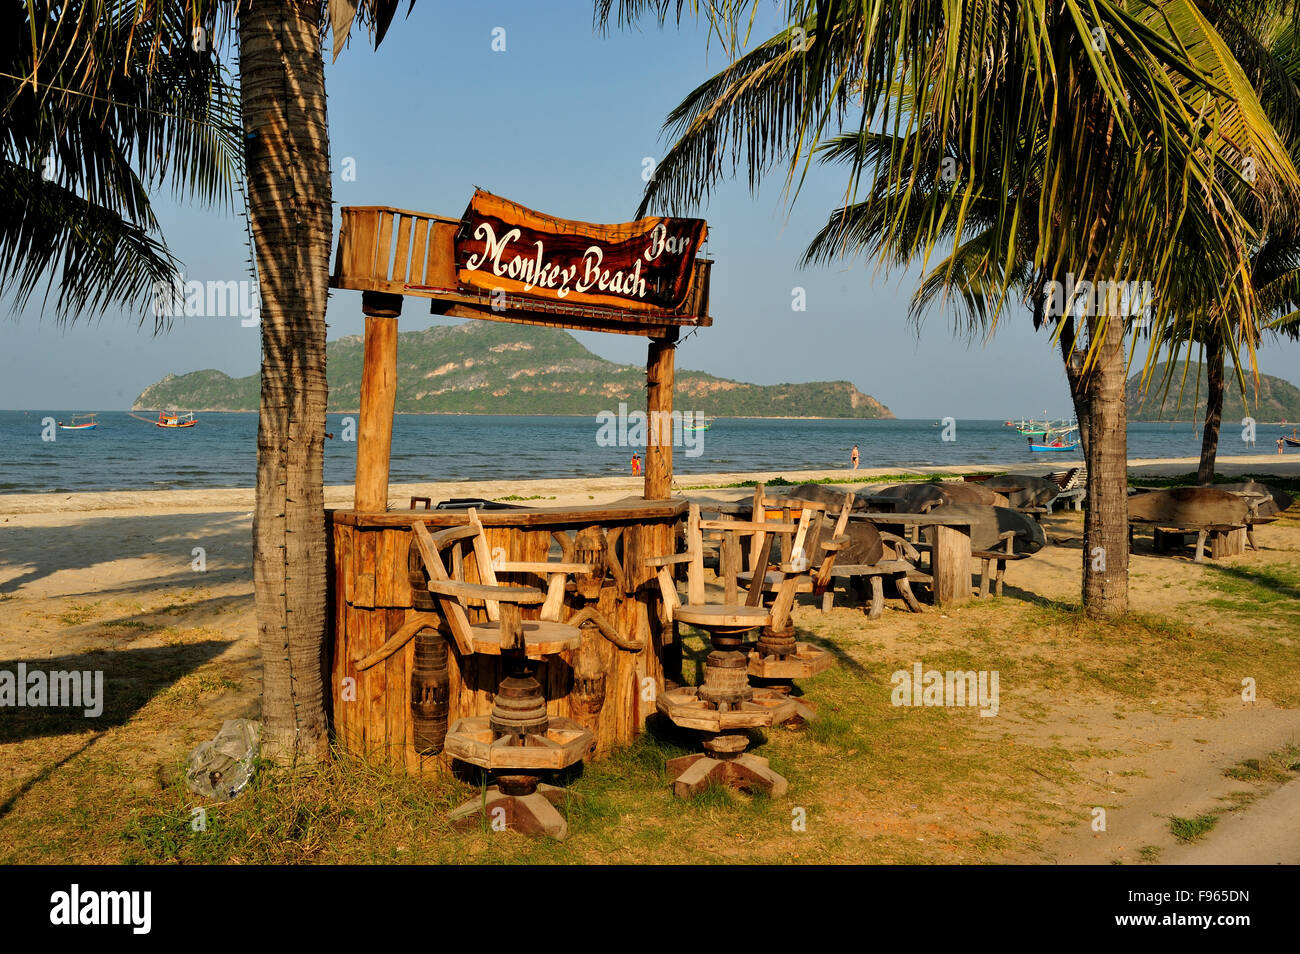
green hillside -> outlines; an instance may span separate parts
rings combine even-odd
[[[401,333],[398,337],[398,412],[586,415],[616,408],[621,400],[634,409],[645,405],[644,367],[612,363],[591,353],[567,332],[555,329],[473,320],[462,324]],[[677,369],[675,407],[719,417],[782,417],[893,418],[891,410],[845,381],[760,386]],[[134,403],[134,409],[256,410],[258,401],[258,375],[235,379],[213,369],[179,375],[171,374],[144,390]],[[358,410],[363,349],[361,336],[350,336],[327,344],[327,361],[331,411]]]
[[[1128,380],[1126,387],[1129,419],[1137,421],[1186,421],[1203,419],[1206,401],[1207,379],[1205,366],[1194,361],[1183,378],[1184,368],[1181,362],[1174,367],[1173,378],[1166,392],[1163,385],[1166,364],[1157,365],[1147,394],[1143,395],[1139,389],[1140,375],[1135,375]],[[1245,404],[1233,369],[1228,366],[1224,403],[1224,420],[1238,420],[1249,415],[1262,422],[1291,421],[1300,420],[1300,389],[1282,378],[1261,374],[1257,391],[1247,371],[1247,400]]]

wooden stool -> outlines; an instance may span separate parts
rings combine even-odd
[[[782,578],[774,610],[761,606],[762,573],[757,574],[745,603],[707,604],[704,599],[703,564],[703,530],[718,530],[727,535],[723,548],[726,553],[736,552],[735,534],[760,532],[767,533],[755,565],[765,569],[772,542],[771,532],[798,531],[797,545],[802,545],[813,510],[805,509],[798,524],[730,521],[701,521],[698,504],[689,505],[685,554],[646,558],[645,565],[657,568],[667,619],[675,626],[683,621],[708,633],[712,649],[703,668],[702,685],[664,690],[656,698],[656,709],[677,726],[701,732],[703,753],[670,760],[667,767],[677,775],[673,785],[675,796],[695,795],[714,781],[747,790],[761,789],[779,797],[789,788],[786,780],[768,767],[767,760],[747,752],[749,728],[767,727],[797,717],[798,707],[786,687],[759,688],[749,685],[745,633],[775,624],[784,629],[799,578],[782,566]],[[681,606],[669,568],[684,563],[688,568],[687,604]],[[755,498],[761,502],[761,485]],[[734,577],[728,589],[734,592]]]
[[[657,710],[679,726],[700,731],[703,752],[670,760],[666,766],[676,776],[673,785],[675,796],[693,796],[714,782],[746,790],[763,790],[778,798],[788,790],[787,779],[771,770],[766,759],[748,752],[749,739],[746,729],[770,726],[795,716],[795,703],[783,691],[751,687],[748,681],[746,655],[743,651],[743,635],[770,620],[768,612],[761,607],[713,606],[689,606],[676,609],[675,618],[708,632],[712,648],[705,663],[703,683],[697,687],[685,687],[663,691],[656,699]]]
[[[806,535],[801,531],[782,553],[783,564],[778,571],[767,571],[765,555],[747,574],[738,574],[739,580],[749,584],[750,594],[758,587],[772,606],[772,623],[765,626],[749,658],[748,674],[789,696],[794,687],[794,680],[810,678],[832,667],[835,662],[830,652],[809,642],[797,642],[791,616],[795,594],[807,592],[823,598],[823,611],[828,610],[832,598],[833,572],[838,552],[849,542],[846,531],[854,501],[852,493],[846,493],[841,503],[841,508],[828,540],[821,540],[825,510],[825,504],[787,500],[783,512],[789,514],[795,504],[814,511],[813,523]],[[816,718],[814,710],[807,704],[791,697],[797,721],[809,722]],[[760,513],[769,507],[782,505],[780,498],[767,498],[760,501],[756,495],[754,513]],[[794,574],[793,587],[788,581]],[[813,555],[811,562],[804,554]]]
[[[591,567],[568,564],[492,564],[480,521],[471,509],[468,526],[431,535],[422,522],[412,524],[412,560],[418,558],[428,576],[422,587],[434,597],[462,654],[500,655],[503,669],[490,715],[458,719],[446,732],[443,748],[450,756],[483,769],[492,781],[484,794],[451,812],[452,825],[463,830],[486,822],[525,833],[564,839],[568,825],[555,807],[567,794],[563,789],[541,783],[544,776],[579,763],[594,745],[594,733],[571,719],[548,716],[545,696],[534,672],[540,658],[580,647],[581,630],[558,621],[567,572],[589,572]],[[440,552],[463,539],[473,539],[482,584],[450,579]],[[536,588],[497,585],[496,572],[523,572],[550,577],[547,597]],[[471,626],[465,609],[468,600],[482,600],[489,621]],[[520,605],[544,603],[540,620],[522,620]]]

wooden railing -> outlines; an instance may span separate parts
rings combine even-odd
[[[386,207],[346,207],[342,210],[342,221],[332,282],[333,287],[402,294],[420,294],[408,290],[407,285],[455,289],[454,235],[459,225],[459,221],[434,215]]]

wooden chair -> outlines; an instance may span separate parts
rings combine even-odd
[[[699,504],[689,505],[685,553],[648,558],[645,565],[656,568],[666,615],[674,626],[683,622],[707,632],[712,648],[703,667],[703,682],[698,686],[665,688],[656,698],[656,709],[676,725],[701,732],[703,752],[669,761],[668,768],[675,774],[674,793],[679,796],[695,795],[714,781],[745,789],[762,789],[778,797],[787,791],[787,781],[769,768],[767,760],[746,751],[749,741],[747,730],[785,721],[795,715],[795,705],[786,692],[750,686],[748,679],[748,660],[742,639],[746,633],[767,626],[784,629],[793,605],[798,574],[789,563],[780,565],[782,580],[771,608],[762,606],[763,574],[752,581],[744,602],[708,603],[705,598],[703,556],[705,531],[722,533],[724,551],[733,552],[742,535],[764,534],[757,566],[766,566],[774,533],[792,532],[795,547],[803,547],[813,510],[805,510],[797,525],[765,521],[701,520]],[[687,569],[687,599],[681,603],[669,568],[684,565]]]
[[[786,497],[764,498],[756,503],[754,512],[760,514],[775,507],[785,516],[798,510],[802,514],[812,514],[808,532],[802,544],[793,538],[781,537],[782,567],[775,569],[754,569],[739,573],[734,572],[735,562],[726,567],[736,579],[724,578],[728,592],[734,592],[741,583],[752,588],[757,573],[762,593],[770,600],[776,600],[782,588],[789,585],[787,569],[794,574],[794,594],[810,593],[822,599],[822,609],[827,612],[833,599],[832,576],[837,554],[850,542],[846,532],[854,501],[853,493],[846,493],[827,539],[822,539],[828,516],[826,503]],[[749,674],[790,692],[795,679],[809,678],[833,666],[833,657],[828,651],[811,643],[797,641],[792,621],[786,613],[783,628],[779,628],[777,619],[764,628],[750,656]],[[803,702],[795,700],[797,718],[807,722],[815,718],[813,710]]]
[[[1073,467],[1067,471],[1047,475],[1049,479],[1057,480],[1061,487],[1061,493],[1051,501],[1050,507],[1054,510],[1057,505],[1067,506],[1076,511],[1080,510],[1086,494],[1087,466]]]
[[[822,539],[828,516],[828,506],[823,503],[784,497],[765,497],[762,502],[762,510],[777,508],[787,514],[796,509],[810,509],[813,515],[802,556],[807,560],[808,569],[799,574],[795,594],[812,594],[823,599],[823,610],[829,610],[831,594],[829,589],[837,553],[849,542],[846,531],[854,503],[854,494],[847,492],[827,540]],[[733,565],[720,567],[719,576],[723,578],[731,593],[740,585],[748,587],[753,578],[753,567],[741,572]],[[763,589],[764,593],[775,593],[784,578],[778,570],[767,569],[764,576]],[[787,561],[791,555],[783,547],[782,555]]]
[[[592,571],[587,564],[540,562],[494,562],[481,522],[472,508],[465,525],[431,533],[422,521],[412,523],[411,562],[425,573],[416,597],[435,603],[447,631],[462,654],[500,655],[503,670],[490,715],[459,719],[446,733],[445,750],[454,757],[485,770],[493,780],[484,798],[477,798],[455,810],[450,817],[455,827],[472,827],[486,818],[515,830],[563,839],[568,825],[554,806],[566,797],[565,789],[541,783],[542,775],[564,769],[582,760],[594,743],[594,733],[571,719],[548,715],[544,694],[535,674],[536,660],[580,647],[580,628],[560,622],[567,575]],[[547,589],[499,584],[497,574],[524,574],[547,579]],[[480,583],[465,582],[460,544],[472,543]],[[541,606],[540,619],[522,619],[521,606]],[[468,610],[481,606],[487,621],[471,624]]]

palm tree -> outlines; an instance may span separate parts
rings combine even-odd
[[[647,188],[643,203],[673,211],[702,201],[715,183],[743,162],[752,182],[780,163],[794,193],[817,149],[839,130],[863,145],[849,160],[848,204],[865,187],[878,215],[877,259],[919,261],[928,278],[951,285],[958,264],[979,283],[977,320],[993,325],[1019,286],[1040,290],[1073,274],[1099,281],[1149,280],[1158,291],[1151,319],[1160,328],[1192,303],[1207,301],[1204,273],[1216,276],[1217,302],[1212,321],[1249,323],[1254,291],[1246,264],[1254,227],[1241,208],[1250,195],[1269,213],[1300,186],[1300,178],[1238,64],[1195,0],[1127,0],[1102,4],[1073,0],[883,0],[869,5],[838,0],[790,0],[785,31],[750,50],[687,96],[665,124],[677,137]],[[1072,315],[1087,346],[1078,365],[1088,424],[1089,509],[1085,518],[1084,607],[1094,615],[1114,615],[1127,609],[1127,525],[1123,323],[1089,309]],[[734,50],[747,27],[749,3],[708,6],[708,16]],[[682,16],[686,5],[671,0],[621,0],[618,19]],[[1202,256],[1192,271],[1185,250],[1169,240],[1174,233],[1195,236]],[[873,163],[866,140],[887,133],[889,160]],[[957,173],[936,186],[930,181],[948,159]],[[597,0],[598,23],[613,17],[613,0]],[[949,243],[956,251],[930,271],[931,258]]]
[[[262,753],[280,763],[314,762],[328,756],[327,566],[323,479],[323,452],[327,403],[325,318],[332,233],[332,196],[322,42],[325,25],[320,4],[295,0],[261,0],[241,6],[239,13],[240,85],[247,150],[249,216],[261,288],[262,353],[254,539],[254,587],[263,670]],[[372,25],[375,46],[381,42],[396,11],[397,0],[333,0],[328,4],[336,58],[355,20]]]
[[[170,287],[178,264],[168,249],[150,204],[150,191],[166,184],[179,196],[220,205],[228,200],[241,168],[236,96],[220,63],[193,46],[182,7],[162,7],[158,16],[144,18],[144,0],[120,0],[98,11],[43,2],[17,3],[0,16],[5,41],[0,47],[0,98],[5,134],[0,140],[0,289],[20,308],[43,286],[58,321],[85,319],[116,305],[154,317],[160,329],[169,317],[153,307],[155,287]]]
[[[167,77],[172,69],[168,56],[203,31],[205,54],[218,64],[221,43],[237,28],[240,59],[240,91],[248,212],[260,282],[262,363],[254,537],[254,588],[264,676],[262,756],[279,763],[312,762],[328,754],[326,630],[326,535],[323,488],[323,448],[326,402],[325,317],[332,224],[332,202],[322,47],[326,24],[323,4],[309,0],[246,0],[222,7],[203,0],[151,3],[144,0],[84,0],[64,13],[72,35],[83,40],[109,23],[121,46],[117,56],[102,60],[111,66],[126,55],[142,58],[146,78]],[[328,11],[336,57],[356,21],[370,27],[377,47],[395,16],[398,0],[329,0]],[[27,71],[58,60],[69,46],[69,34],[38,28],[35,43],[27,53]],[[132,288],[142,288],[171,273],[170,263],[154,261]],[[38,27],[55,18],[45,11],[35,18]],[[70,66],[75,80],[86,64],[75,60]],[[143,189],[125,196],[138,205]]]
[[[1235,325],[1227,335],[1221,323],[1208,320],[1205,313],[1216,305],[1212,297],[1200,306],[1200,321],[1170,323],[1160,337],[1152,336],[1152,348],[1167,347],[1170,355],[1162,388],[1166,394],[1176,375],[1178,351],[1184,342],[1201,345],[1206,369],[1206,404],[1197,482],[1203,485],[1213,483],[1226,386],[1226,355],[1232,350],[1236,382],[1244,398],[1249,385],[1238,356],[1242,344],[1252,356],[1263,328],[1277,335],[1300,336],[1300,328],[1292,322],[1300,303],[1300,219],[1294,214],[1276,217],[1266,237],[1250,244],[1250,273],[1255,292],[1254,321],[1245,328]],[[1287,144],[1293,160],[1300,159],[1300,43],[1295,17],[1267,3],[1252,7],[1216,10],[1215,27],[1223,34],[1258,94],[1262,105]],[[1251,204],[1249,212],[1263,232],[1261,210]],[[1188,365],[1184,364],[1180,389],[1185,387]],[[1242,335],[1253,336],[1242,342]]]

